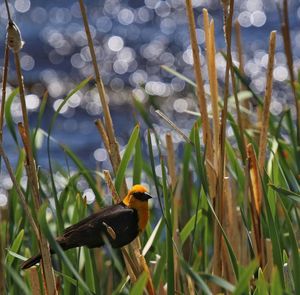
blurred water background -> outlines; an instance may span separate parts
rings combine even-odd
[[[186,83],[161,69],[160,65],[166,65],[193,79],[193,60],[191,51],[185,6],[185,0],[169,0],[165,1],[153,0],[136,1],[132,0],[107,0],[105,1],[86,1],[91,29],[103,80],[108,89],[113,119],[120,145],[122,151],[136,121],[134,112],[130,105],[133,93],[146,105],[149,95],[155,96],[164,111],[187,133],[196,118],[185,112],[185,110],[197,111],[197,104],[193,93]],[[10,0],[10,9],[13,18],[21,30],[25,44],[20,55],[27,92],[27,103],[30,114],[30,125],[35,126],[42,95],[47,88],[49,95],[46,112],[42,124],[43,129],[48,130],[51,118],[66,94],[82,80],[93,73],[89,51],[77,1]],[[245,72],[251,80],[251,86],[258,93],[263,93],[265,86],[265,78],[269,33],[273,30],[278,30],[276,61],[274,72],[274,89],[271,108],[273,113],[279,114],[289,102],[291,97],[287,85],[288,76],[280,31],[280,21],[275,0],[236,0],[234,19],[238,20],[241,26],[245,63]],[[68,145],[83,161],[89,168],[94,169],[97,162],[101,168],[109,168],[107,156],[102,143],[93,122],[95,118],[101,117],[102,112],[96,90],[90,87],[75,94],[61,111],[52,135],[59,142]],[[221,6],[218,0],[194,0],[193,4],[195,9],[199,47],[202,59],[203,73],[207,91],[209,91],[204,54],[204,38],[202,8],[207,8],[215,23],[217,52],[225,48],[224,38],[222,29],[223,23]],[[295,68],[300,68],[300,2],[296,0],[289,0],[291,33]],[[0,64],[3,65],[5,31],[7,17],[3,1],[0,5],[1,26],[0,31]],[[5,130],[4,141],[11,160],[16,163],[18,153],[9,134]],[[51,143],[53,160],[65,166],[65,157],[58,145]],[[39,153],[39,163],[42,168],[49,169],[44,140]],[[219,52],[217,56],[218,77],[221,83],[225,72],[225,61]],[[21,107],[17,98],[12,105],[14,122],[21,121]],[[9,73],[10,91],[17,84],[12,59]],[[169,128],[153,114],[153,118],[162,137]],[[174,134],[175,146],[180,146],[181,138]],[[237,57],[233,44],[233,57],[235,61]],[[139,86],[144,84],[144,89]]]

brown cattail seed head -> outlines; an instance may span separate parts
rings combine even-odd
[[[20,51],[22,48],[24,43],[22,40],[21,32],[20,31],[17,25],[13,22],[9,22],[7,28],[7,40],[9,48],[13,51],[16,52]]]

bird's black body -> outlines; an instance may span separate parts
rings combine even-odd
[[[90,248],[102,247],[105,243],[103,236],[105,236],[113,248],[119,248],[130,243],[132,241],[139,235],[138,220],[138,215],[136,209],[128,208],[122,201],[121,203],[107,207],[97,213],[93,214],[77,223],[65,229],[63,235],[58,237],[56,240],[63,250],[67,250],[73,248],[83,246]],[[30,267],[39,262],[41,255],[39,254],[24,262],[22,266],[23,269]],[[55,253],[52,249],[50,253]]]
[[[58,242],[64,250],[81,246],[86,246],[90,248],[100,247],[104,245],[103,235],[106,236],[113,248],[119,248],[131,242],[139,234],[138,225],[138,219],[136,210],[128,208],[122,203],[108,207],[82,220],[78,223],[67,228],[64,232],[62,237],[57,238]],[[115,235],[111,235],[108,231],[108,227],[112,228]]]

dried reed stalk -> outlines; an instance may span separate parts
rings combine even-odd
[[[269,281],[271,280],[271,276],[274,265],[273,258],[273,252],[272,241],[270,239],[266,239],[265,241],[266,245],[266,261],[267,263],[264,272],[264,274],[267,280]]]
[[[111,264],[104,270],[108,272],[108,279],[106,291],[106,295],[110,295],[113,294],[113,273],[112,269]]]
[[[214,27],[213,20],[210,24],[209,21],[208,10],[203,9],[204,26],[206,46],[207,64],[211,96],[211,101],[213,120],[213,160],[212,164],[216,175],[216,184],[214,204],[216,213],[221,223],[222,223],[222,213],[224,194],[222,186],[224,180],[220,178],[220,170],[222,174],[223,179],[224,163],[225,162],[219,163],[219,139],[219,121],[218,98],[218,87],[215,63]],[[219,225],[215,221],[214,226],[214,253],[212,265],[212,273],[217,276],[222,276],[222,261],[221,257],[222,253],[222,237]],[[212,289],[214,293],[218,293],[221,289],[217,286],[213,284]]]
[[[150,295],[151,294],[155,294],[155,293],[150,272],[147,264],[144,258],[144,257],[139,250],[139,248],[135,253],[136,260],[137,258],[139,262],[138,266],[136,263],[129,254],[131,250],[129,246],[125,246],[121,248],[121,249],[124,259],[127,270],[132,281],[136,281],[140,273],[141,274],[144,270],[148,275],[147,289]],[[113,181],[110,174],[108,170],[104,170],[103,173],[104,171],[105,180],[109,188],[112,195],[113,200],[115,204],[121,202],[121,199],[118,194],[114,186]],[[139,241],[136,242],[139,243]]]
[[[8,208],[6,207],[0,207],[0,294],[5,294],[6,290],[5,273],[5,257],[4,250],[6,247],[6,239],[5,234],[1,234],[5,232],[5,230],[3,231],[2,232],[3,226],[6,226],[8,218]]]
[[[237,228],[237,242],[238,248],[236,254],[237,252],[237,258],[241,265],[246,266],[248,265],[249,261],[249,255],[247,239],[246,230],[243,220],[240,208],[236,209],[237,220],[236,218]]]
[[[243,75],[244,71],[244,64],[243,53],[241,37],[240,26],[239,22],[236,20],[234,24],[235,29],[236,41],[237,50],[238,56],[239,66],[239,70]]]
[[[297,100],[297,96],[295,86],[295,81],[293,57],[291,41],[290,34],[289,21],[288,2],[287,0],[283,0],[283,12],[281,16],[281,29],[283,40],[284,47],[287,63],[290,79],[295,102],[296,111],[297,129],[297,133],[298,145],[300,145],[300,102],[298,98]]]
[[[213,146],[211,130],[208,117],[207,106],[205,96],[204,85],[201,70],[201,64],[198,44],[197,39],[195,19],[191,0],[186,0],[186,5],[190,36],[192,50],[193,54],[195,79],[197,87],[197,94],[202,123],[202,127],[203,139],[205,146],[206,153],[205,154],[205,166],[209,181],[209,191],[211,198],[215,198],[216,192],[216,174],[213,166],[208,163],[214,163],[213,154]],[[208,38],[205,39],[208,40]]]
[[[223,226],[226,233],[229,239],[231,245],[235,253],[239,253],[239,242],[238,238],[239,234],[238,229],[236,206],[237,206],[236,201],[233,197],[231,192],[230,185],[230,181],[228,177],[224,177],[224,194],[226,197],[226,202],[224,202],[224,217],[222,221]],[[223,239],[222,240],[222,264],[225,277],[230,283],[235,283],[235,278],[233,270],[231,265],[230,258]]]
[[[2,99],[0,113],[0,144],[2,144],[3,134],[4,112],[6,97],[6,89],[8,73],[9,53],[9,48],[7,42],[5,42],[4,62],[2,78]],[[4,239],[2,239],[2,235],[0,232],[0,294],[4,294],[5,292],[5,282],[4,259],[5,255],[4,254]],[[0,227],[3,221],[3,217],[4,209],[0,209]],[[1,158],[1,154],[0,152],[0,156]],[[0,170],[1,172],[1,168],[0,166]]]
[[[167,133],[166,136],[167,157],[167,159],[168,170],[171,180],[171,185],[172,191],[174,191],[176,186],[177,180],[176,172],[175,155],[174,150],[173,141],[171,133]]]
[[[266,263],[265,254],[265,250],[264,237],[263,239],[261,224],[260,219],[262,203],[262,192],[261,188],[260,175],[258,165],[255,154],[252,144],[248,144],[247,149],[247,153],[249,161],[249,165],[248,170],[249,168],[250,182],[250,187],[251,203],[250,207],[254,234],[257,251],[259,258],[261,268],[264,267]]]
[[[196,32],[196,26],[195,21],[192,4],[192,0],[186,0],[186,4],[190,35],[191,45],[193,54],[194,66],[195,77],[197,86],[197,94],[199,107],[201,116],[203,132],[203,138],[204,142],[207,146],[207,154],[211,149],[212,145],[211,140],[211,133],[208,116],[207,110],[207,106],[205,96],[204,85],[201,70],[201,64]]]
[[[32,294],[33,295],[39,295],[43,293],[40,287],[40,283],[39,276],[37,269],[37,267],[32,267],[26,270],[27,275],[28,273],[28,278],[31,286]]]
[[[19,29],[16,25],[12,20],[10,16],[9,9],[7,1],[6,0],[6,4],[9,20],[7,28],[7,43],[9,47],[12,51],[14,55],[15,64],[19,89],[20,99],[24,126],[21,131],[21,135],[23,140],[26,152],[26,158],[29,172],[28,177],[31,183],[31,188],[34,202],[35,212],[38,212],[40,206],[39,191],[38,181],[35,163],[34,161],[30,138],[29,127],[25,98],[25,90],[21,69],[19,53],[23,45],[21,34]],[[39,243],[41,253],[42,257],[42,265],[44,277],[46,284],[46,291],[50,294],[57,294],[54,275],[52,268],[50,255],[49,251],[49,247],[47,241],[38,228],[39,233],[37,236]]]
[[[34,210],[35,216],[39,210],[40,206],[39,187],[36,168],[32,150],[31,146],[31,142],[29,136],[29,129],[25,128],[23,124],[19,122],[18,126],[19,132],[22,139],[26,155],[26,161],[25,165],[28,178],[32,192],[34,203]],[[49,246],[47,240],[41,232],[38,226],[39,235],[37,236],[42,257],[42,272],[45,284],[47,294],[58,294],[56,289],[56,285],[53,271]],[[23,114],[23,120],[25,115],[28,125],[28,119],[26,110],[26,106],[24,92],[24,87],[22,91],[21,88],[24,86],[20,86],[20,94],[21,105],[25,106],[25,112]],[[26,120],[24,120],[25,124]]]
[[[101,77],[99,68],[97,62],[93,42],[90,31],[89,26],[85,5],[83,0],[79,0],[80,9],[86,34],[95,74],[96,83],[99,95],[103,110],[105,121],[105,129],[107,136],[109,144],[109,150],[106,151],[110,154],[111,163],[113,167],[114,173],[117,173],[121,160],[119,151],[119,147],[115,135],[111,117],[108,105],[106,99],[106,95],[103,83]],[[129,253],[135,253],[131,257],[134,262],[134,264],[139,272],[135,277],[131,277],[131,281],[135,281],[135,279],[142,271],[144,267],[140,263],[140,261],[136,254],[136,253],[140,253],[140,245],[139,238],[137,238],[127,246]],[[121,194],[125,196],[127,192],[127,186],[124,180],[121,191]],[[129,270],[129,263],[125,263],[129,274],[134,272],[133,270]],[[124,256],[125,262],[126,260],[126,256]],[[150,292],[152,290],[147,290]]]
[[[194,281],[192,279],[189,275],[186,275],[187,283],[187,289],[188,293],[186,293],[190,295],[194,295],[196,294],[195,289]]]
[[[105,147],[107,151],[109,156],[111,156],[110,148],[109,144],[109,140],[104,126],[101,120],[100,119],[96,119],[98,120],[95,120],[95,124],[98,130],[103,141]]]
[[[260,133],[259,146],[258,165],[261,175],[263,175],[264,164],[265,162],[267,142],[268,136],[267,137],[269,124],[270,110],[269,112],[270,107],[272,91],[273,73],[274,63],[274,59],[276,43],[276,31],[272,31],[270,35],[269,46],[269,54],[267,71],[266,78],[267,78],[266,85],[264,101],[262,121]]]
[[[130,257],[126,248],[126,246],[121,249],[130,278],[134,281],[136,281],[137,278],[136,273],[138,272],[135,265],[132,261],[131,257]],[[108,170],[104,170],[103,172],[105,177],[105,181],[112,195],[113,202],[116,204],[122,201],[118,194],[113,183],[110,173]]]
[[[240,25],[238,21],[235,21],[234,27],[235,27],[236,44],[237,48],[238,57],[239,65],[239,70],[241,74],[244,74],[244,65],[243,54],[242,43],[241,38]],[[243,127],[246,129],[250,128],[250,122],[248,114],[244,112],[241,113]],[[242,102],[242,105],[245,109],[250,110],[250,104],[248,99]],[[245,86],[243,84],[239,86],[241,90],[245,90]]]
[[[224,103],[222,113],[220,139],[220,149],[215,151],[215,162],[220,164],[215,166],[218,170],[217,187],[217,191],[216,195],[220,197],[215,199],[215,211],[222,225],[224,221],[223,217],[224,213],[225,191],[224,182],[226,159],[225,155],[226,135],[226,126],[228,105],[229,81],[230,58],[227,59],[225,78]],[[230,276],[229,270],[228,255],[224,251],[224,246],[222,246],[222,234],[219,226],[215,221],[214,228],[214,248],[213,271],[216,275],[222,275],[222,263],[225,272]],[[233,5],[230,6],[229,17],[228,16],[228,7],[226,1],[226,6],[224,2],[225,35],[227,46],[227,55],[231,57],[231,29],[233,9]],[[209,28],[208,25],[209,21],[207,11],[203,11],[204,15],[204,26],[206,31],[206,35],[209,41],[207,45],[208,51],[215,52],[213,21]],[[208,52],[208,59],[209,63],[208,68],[211,73],[216,73],[215,62],[215,57]],[[216,98],[218,97],[217,90],[217,78],[214,74],[210,74],[210,79],[215,79],[216,81],[212,83],[215,94]],[[215,294],[220,291],[219,286],[213,286]],[[217,112],[214,116],[218,115],[218,108],[214,111]],[[209,60],[213,58],[213,61]]]
[[[83,0],[79,0],[80,9],[87,38],[93,66],[95,75],[96,84],[101,104],[102,105],[105,122],[105,128],[109,142],[111,154],[113,155],[112,160],[112,165],[115,172],[118,170],[119,164],[121,160],[120,158],[119,147],[114,133],[114,129],[108,104],[106,100],[106,95],[104,87],[100,73],[99,65],[97,64],[97,60],[92,37],[90,32],[88,20],[85,6]]]
[[[160,118],[161,118],[172,127],[172,129],[178,133],[186,142],[193,145],[193,142],[180,130],[173,121],[166,116],[162,111],[158,110],[157,110],[154,112],[160,116]]]
[[[6,166],[7,171],[11,179],[13,184],[21,203],[27,217],[31,226],[33,231],[38,239],[40,234],[37,226],[35,221],[34,220],[29,207],[26,201],[26,199],[19,184],[16,179],[14,175],[14,172],[7,156],[3,148],[2,143],[0,143],[0,154],[3,159]]]
[[[218,88],[217,71],[215,61],[215,55],[216,51],[215,47],[214,20],[212,19],[210,23],[209,30],[209,39],[210,37],[208,53],[210,57],[209,59],[210,65],[208,68],[210,69],[209,75],[210,87],[212,103],[212,107],[214,131],[214,134],[215,152],[217,156],[219,152],[219,130],[220,124],[219,115],[218,92]]]
[[[176,189],[178,180],[177,181],[176,171],[175,156],[172,136],[171,133],[167,133],[166,136],[167,158],[167,165],[169,174],[171,179],[172,201],[173,223],[173,232],[172,236],[174,237],[174,241],[178,249],[179,245],[179,241],[177,232],[179,225],[179,212],[178,214],[179,204],[180,200],[178,194],[178,190]],[[180,267],[179,257],[174,250],[174,263],[175,285],[175,290],[180,290],[180,274],[179,265]]]
[[[110,172],[107,170],[103,170],[104,175],[106,184],[107,184],[110,191],[112,195],[113,202],[116,204],[122,201],[118,194],[114,186],[113,181],[111,177]]]
[[[6,99],[6,89],[8,73],[9,54],[9,48],[7,43],[7,41],[5,45],[4,60],[3,73],[2,78],[3,76],[2,83],[2,98],[0,114],[0,141],[2,144],[3,132],[4,114],[5,103]]]
[[[213,121],[213,148],[214,152],[213,161],[216,171],[218,171],[219,149],[219,140],[220,140],[219,136],[220,132],[219,133],[220,125],[219,117],[218,94],[218,87],[217,74],[215,62],[215,44],[214,27],[214,23],[213,19],[209,24],[208,10],[204,9],[203,8],[204,25],[206,45],[207,63],[208,73],[210,86],[211,100],[212,111]]]

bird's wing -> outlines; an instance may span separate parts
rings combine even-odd
[[[103,235],[105,235],[113,247],[121,247],[132,241],[138,234],[138,219],[136,211],[127,207],[121,203],[119,204],[108,207],[86,218],[66,229],[63,235],[56,240],[60,243],[64,250],[80,246],[86,246],[92,248],[101,246],[104,244]]]
[[[114,205],[106,207],[100,210],[99,212],[92,214],[89,216],[83,219],[77,223],[70,226],[65,229],[63,233],[65,235],[71,232],[75,229],[76,231],[81,226],[91,223],[89,222],[93,222],[93,223],[102,218],[110,214],[114,214],[114,212],[119,212],[120,210],[124,210],[127,208],[123,206],[120,205],[122,204],[116,204],[118,205]]]

